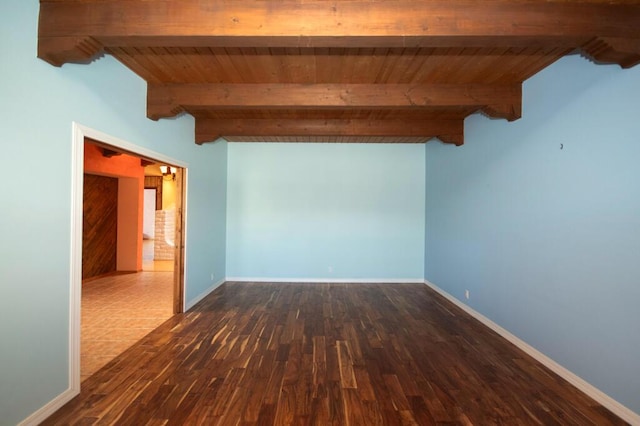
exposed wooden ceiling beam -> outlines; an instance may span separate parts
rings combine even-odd
[[[436,121],[422,120],[392,120],[342,119],[210,119],[196,118],[195,127],[195,135],[196,143],[212,142],[221,137],[230,136],[238,137],[243,136],[253,137],[264,136],[365,136],[403,136],[438,137],[444,142],[463,145],[464,123],[463,119],[457,120],[440,120]]]
[[[103,157],[109,158],[122,155],[122,152],[118,151],[116,151],[106,148],[102,148],[102,153]]]
[[[153,119],[171,117],[182,111],[206,108],[260,109],[281,108],[296,109],[307,108],[376,109],[397,108],[446,107],[453,106],[482,108],[490,115],[497,118],[505,118],[511,121],[521,117],[521,84],[517,84],[189,84],[149,85],[147,95],[147,115]]]
[[[640,0],[399,0],[395,1],[343,0],[338,1],[312,0],[41,0],[38,56],[54,65],[87,61],[104,52],[111,53],[149,82],[147,115],[154,120],[187,111],[196,118],[196,142],[201,143],[222,137],[291,138],[305,137],[334,139],[367,138],[386,140],[393,137],[425,140],[433,136],[460,146],[463,142],[463,117],[479,110],[490,116],[515,120],[521,116],[521,82],[560,57],[576,48],[595,61],[630,67],[640,63]],[[379,70],[362,79],[363,65],[376,63]],[[341,61],[332,60],[336,50],[350,53]],[[322,74],[323,69],[339,69],[342,73]],[[245,51],[260,51],[246,61]],[[395,51],[389,58],[379,51]],[[416,51],[434,51],[417,56]]]
[[[634,66],[640,64],[640,37],[634,38],[601,38],[595,38],[582,46],[583,52],[588,56],[599,62],[608,63],[615,63],[624,68],[629,68]],[[638,26],[640,34],[640,22]]]
[[[470,46],[499,46],[537,43],[543,45],[580,47],[594,38],[610,40],[638,39],[638,28],[640,24],[640,3],[636,1],[583,1],[447,0],[351,1],[329,2],[325,0],[289,1],[266,1],[244,0],[203,2],[199,0],[93,0],[62,2],[42,0],[40,12],[38,56],[54,65],[90,59],[106,47],[131,45],[158,46],[180,46],[351,47]],[[611,52],[601,60],[627,64],[630,56],[639,54],[637,43],[630,43],[633,52],[617,51],[618,43],[610,43]]]

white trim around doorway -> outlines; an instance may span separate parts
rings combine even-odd
[[[71,170],[71,223],[70,268],[69,330],[68,362],[69,374],[68,378],[69,384],[67,389],[47,404],[20,423],[20,425],[35,425],[40,423],[74,397],[80,393],[80,355],[82,264],[82,232],[83,198],[84,144],[85,138],[90,138],[125,151],[132,154],[170,164],[184,169],[184,190],[186,195],[188,180],[188,164],[184,162],[85,126],[72,121],[72,138],[71,149],[72,153]],[[185,225],[183,230],[186,234],[186,196],[183,210],[185,217]],[[186,246],[185,248],[185,270],[186,268]],[[183,297],[183,309],[186,302]]]
[[[184,169],[184,191],[187,192],[188,167],[187,163],[129,142],[77,123],[72,122],[72,146],[73,150],[72,167],[72,215],[71,267],[70,326],[69,332],[70,336],[70,372],[69,379],[72,389],[77,385],[77,392],[80,392],[80,324],[81,302],[82,263],[82,223],[83,199],[84,149],[84,142],[86,137],[126,151],[131,154],[165,163],[171,164]],[[186,204],[183,208],[186,216]],[[186,218],[184,231],[186,232]],[[183,299],[183,311],[185,301]]]

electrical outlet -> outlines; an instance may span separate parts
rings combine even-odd
[[[468,289],[466,290],[465,291],[465,299],[467,299],[468,300],[470,296],[470,293]]]
[[[331,273],[333,272],[333,266],[328,266],[328,272]]]
[[[215,278],[215,275],[212,271],[211,276],[211,280],[212,282]]]

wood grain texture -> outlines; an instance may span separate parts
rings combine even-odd
[[[459,135],[460,141],[463,137],[464,131],[464,120],[442,120],[438,121],[418,120],[388,120],[384,122],[362,119],[343,120],[339,119],[238,119],[201,119],[196,122],[195,131],[196,143],[215,141],[218,137],[265,136],[298,136],[303,137],[309,134],[320,136],[383,136],[394,137],[403,136],[429,138],[444,135]]]
[[[175,316],[83,383],[82,393],[45,421],[45,425],[77,424],[282,425],[301,424],[336,425],[483,425],[487,424],[534,425],[621,425],[625,422],[422,284],[363,284],[225,283],[188,312]]]
[[[578,38],[594,34],[611,37],[637,36],[636,24],[640,12],[637,2],[603,0],[573,1],[489,0],[481,2],[469,0],[400,0],[391,2],[306,0],[302,1],[260,1],[244,0],[203,2],[198,0],[86,0],[54,1],[42,0],[41,13],[48,18],[39,21],[40,36],[61,37],[92,35],[104,45],[144,45],[146,38],[151,38],[155,46],[185,46],[185,43],[171,44],[166,41],[190,38],[188,45],[229,45],[234,37],[245,39],[254,46],[272,47],[321,46],[331,42],[348,46],[366,44],[368,40],[374,46],[405,46],[422,37],[483,37],[488,45],[491,38],[514,37],[539,37]],[[279,44],[278,39],[284,39],[288,44]],[[131,19],[117,19],[125,16]]]
[[[116,271],[117,249],[117,217],[118,195],[118,179],[85,173],[83,187],[83,235],[82,258],[82,279],[86,279]]]
[[[175,236],[174,240],[175,246],[173,272],[174,270],[174,286],[173,313],[175,314],[184,312],[184,294],[185,272],[185,218],[184,209],[186,205],[185,199],[186,195],[185,180],[185,173],[182,167],[176,168],[175,179],[176,194],[175,199]]]
[[[476,109],[493,105],[504,105],[503,109],[509,111],[519,110],[521,103],[521,84],[320,84],[173,84],[148,86],[147,99],[147,115],[155,119],[173,116],[178,109],[201,108],[265,109],[276,108],[282,109],[313,108],[372,109],[442,107],[471,107]],[[495,116],[512,120],[519,118],[519,114]]]
[[[197,144],[224,136],[228,141],[321,142],[425,142],[435,136],[446,142],[462,145],[465,137],[461,132],[401,132],[397,121],[384,115],[391,109],[405,121],[414,110],[424,114],[430,130],[439,123],[432,113],[445,105],[459,109],[459,121],[478,111],[496,118],[517,119],[521,116],[520,86],[525,80],[569,53],[578,51],[600,63],[614,63],[626,68],[640,63],[640,0],[483,0],[408,0],[386,1],[356,0],[214,0],[41,0],[37,56],[57,67],[67,62],[86,62],[104,52],[110,54],[149,83],[147,116],[155,120],[187,112],[199,122],[211,114],[220,120],[241,119],[257,129],[237,133],[222,131],[195,136]],[[308,108],[322,114],[297,128],[295,120],[278,122],[281,133],[261,129],[259,120],[268,118],[274,108],[293,114],[304,114]],[[332,119],[357,120],[358,126],[336,126],[330,132],[324,122]],[[239,127],[237,121],[219,125],[226,129]],[[233,109],[237,117],[223,118],[226,109]],[[372,134],[370,127],[385,128]]]

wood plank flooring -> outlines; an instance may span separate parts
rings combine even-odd
[[[51,416],[44,424],[193,425],[525,425],[619,425],[625,422],[422,284],[298,284],[226,283],[188,312],[173,317],[84,382],[81,394]]]

